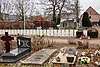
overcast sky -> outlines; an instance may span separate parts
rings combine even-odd
[[[100,0],[80,0],[80,4],[82,12],[81,10],[81,14],[82,13],[90,6],[92,6],[100,15]]]

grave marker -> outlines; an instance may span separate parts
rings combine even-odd
[[[31,38],[19,37],[17,37],[17,44],[18,48],[29,48],[29,52],[31,49]]]
[[[14,40],[14,37],[9,36],[7,31],[6,33],[5,31],[5,36],[2,36],[1,39],[3,41],[5,41],[5,45],[6,53],[9,52],[10,52],[10,42],[8,42]]]
[[[5,53],[0,56],[3,58],[0,59],[0,63],[12,63],[16,62],[21,59],[28,55],[29,53],[30,55],[31,49],[31,38],[19,37],[17,37],[17,47],[19,47],[9,52]]]
[[[21,62],[22,65],[32,65],[32,67],[45,67],[45,65],[47,62],[48,60],[49,62],[49,58],[53,56],[57,50],[58,49],[43,49],[41,50],[40,50],[36,52],[26,59]]]

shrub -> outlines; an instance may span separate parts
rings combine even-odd
[[[93,29],[88,30],[88,31],[87,35],[91,37],[89,38],[98,38],[98,31],[97,30],[93,28]]]
[[[92,26],[89,16],[87,12],[84,12],[83,15],[82,22],[82,26],[85,27],[91,27]]]

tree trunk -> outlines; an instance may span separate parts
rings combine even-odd
[[[55,23],[56,25],[56,16],[55,9],[55,5],[53,5],[53,20]]]
[[[61,13],[58,14],[57,23],[56,22],[57,25],[60,24],[61,17]]]
[[[0,4],[0,21],[4,20],[3,19],[1,11],[1,2]]]

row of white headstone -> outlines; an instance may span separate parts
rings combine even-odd
[[[18,29],[12,30],[5,30],[1,29],[0,31],[0,35],[4,35],[5,33],[6,32],[7,32],[11,35],[17,35],[18,34],[23,35],[21,34],[26,35],[38,35],[43,36],[41,35],[48,36],[76,36],[76,34],[77,30],[72,30],[74,29],[68,30],[70,29],[62,30],[34,30],[30,29],[22,30]],[[83,32],[86,36],[87,34],[87,30],[83,30]]]

